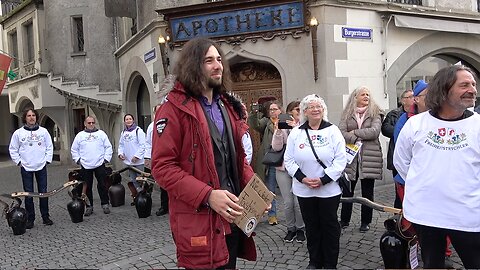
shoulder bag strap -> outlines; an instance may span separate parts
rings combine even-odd
[[[317,162],[325,169],[326,169],[326,165],[319,159],[317,155],[312,142],[308,132],[308,128],[305,129],[307,136],[308,140],[310,144],[312,151],[315,157]]]

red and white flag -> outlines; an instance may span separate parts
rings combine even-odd
[[[4,54],[0,54],[0,95],[3,90],[3,89],[8,77],[7,77],[9,69],[12,59],[10,56]]]

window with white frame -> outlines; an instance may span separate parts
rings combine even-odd
[[[72,21],[73,47],[73,51],[76,53],[80,52],[84,52],[84,32],[83,21],[83,17],[79,16],[74,16],[76,17],[72,17]]]

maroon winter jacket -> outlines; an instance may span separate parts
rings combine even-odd
[[[204,204],[212,189],[220,189],[220,184],[216,170],[212,144],[207,120],[201,105],[198,100],[187,96],[183,87],[177,80],[165,103],[157,110],[155,118],[155,127],[153,133],[152,162],[152,173],[156,181],[169,193],[169,204],[170,224],[177,251],[178,266],[187,268],[216,268],[227,264],[229,258],[225,235],[231,232],[229,223],[213,210]],[[222,100],[229,114],[237,157],[238,171],[240,179],[240,188],[244,188],[254,173],[246,161],[241,139],[248,127],[239,116],[239,112],[234,108],[241,108],[239,101],[228,102],[226,95],[222,95]],[[239,257],[249,260],[256,260],[256,251],[253,239],[242,234],[243,240],[242,248],[239,252]]]

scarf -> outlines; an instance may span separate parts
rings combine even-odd
[[[85,128],[84,131],[88,133],[92,133],[98,131],[98,128],[89,129]]]
[[[39,125],[36,123],[36,124],[32,126],[28,126],[26,123],[23,127],[24,129],[30,131],[35,131],[39,129]]]
[[[364,106],[366,107],[357,107],[355,110],[355,117],[358,127],[358,129],[360,129],[362,125],[365,118],[366,113],[365,113],[368,107],[369,106]]]
[[[136,123],[134,123],[129,127],[125,126],[124,131],[130,131],[128,132],[135,130],[137,126]]]

